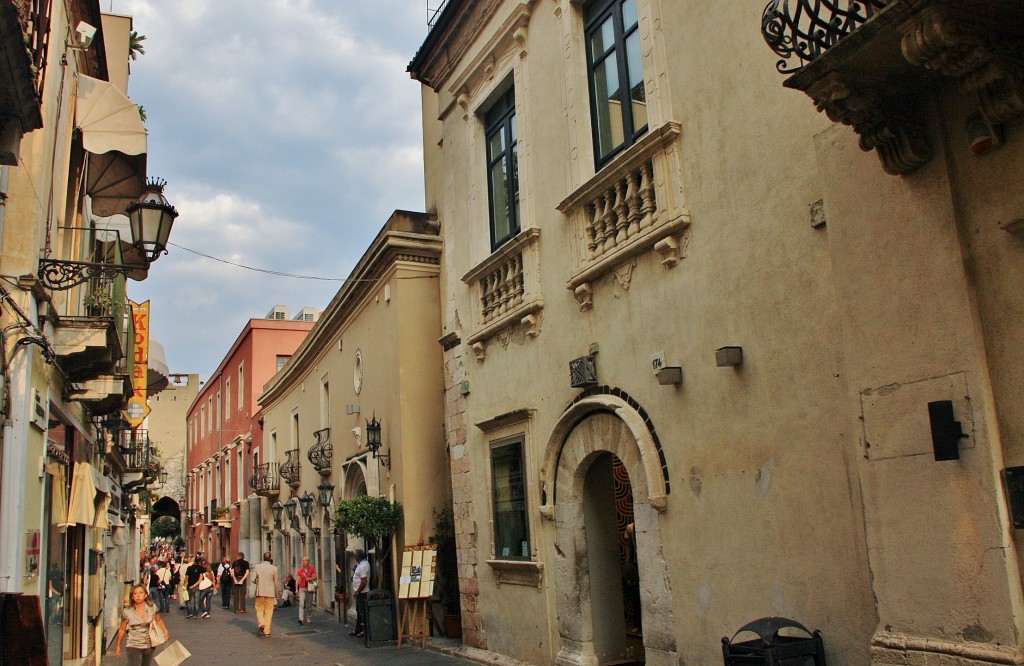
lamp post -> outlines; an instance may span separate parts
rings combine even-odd
[[[278,501],[273,504],[271,508],[274,520],[274,529],[282,533],[284,532],[281,523],[281,518],[284,506]]]
[[[178,214],[163,195],[163,191],[166,181],[157,179],[147,181],[147,187],[140,199],[127,207],[133,244],[143,253],[147,262],[151,263],[164,253],[174,221]]]
[[[380,464],[389,469],[391,464],[390,457],[390,453],[381,455],[379,452],[383,445],[381,436],[382,426],[381,422],[377,420],[374,413],[372,420],[366,422],[367,438],[366,444],[373,457],[379,460]]]
[[[162,254],[166,252],[166,247],[173,223],[178,213],[162,194],[166,181],[151,178],[140,198],[125,209],[129,219],[132,244],[143,254],[144,265],[115,264],[44,258],[39,262],[38,277],[41,284],[48,289],[59,291],[67,290],[93,279],[111,280],[118,275],[127,276],[130,272],[146,268]]]
[[[318,487],[318,502],[324,511],[324,519],[325,525],[329,520],[329,509],[333,501],[334,486],[324,479]]]

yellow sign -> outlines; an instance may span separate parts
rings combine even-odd
[[[134,367],[132,379],[133,394],[128,403],[127,408],[121,413],[133,428],[138,428],[144,421],[151,410],[147,403],[148,364],[150,309],[150,300],[140,304],[130,301],[134,326]]]

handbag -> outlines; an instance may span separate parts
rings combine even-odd
[[[198,586],[198,589],[202,591],[208,589],[213,586],[212,582],[206,574],[203,574]]]
[[[318,588],[318,582],[314,580],[315,581],[308,581],[307,583],[307,587],[308,591],[310,591],[315,592]]]
[[[160,624],[154,620],[149,623],[149,639],[152,647],[156,647],[165,643],[168,641],[169,637],[167,630]]]

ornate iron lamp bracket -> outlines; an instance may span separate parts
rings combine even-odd
[[[67,290],[93,279],[99,279],[108,281],[119,275],[126,276],[129,272],[145,268],[145,266],[138,266],[49,259],[40,260],[38,275],[40,281],[45,288],[58,291]]]

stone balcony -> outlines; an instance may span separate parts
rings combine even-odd
[[[467,340],[479,362],[485,360],[487,344],[492,338],[510,335],[515,328],[524,331],[527,337],[536,337],[540,331],[540,316],[544,303],[540,288],[539,263],[539,249],[540,229],[535,227],[523,230],[462,277],[463,282],[469,285],[475,305],[473,329]]]
[[[573,291],[582,311],[593,307],[593,283],[597,278],[624,267],[629,271],[640,254],[653,249],[662,265],[670,269],[684,257],[689,235],[690,216],[682,196],[681,158],[679,148],[680,124],[669,122],[651,131],[562,202],[558,208],[568,219],[572,235],[576,242],[576,264],[566,286]]]
[[[967,133],[987,136],[988,143],[972,141],[972,150],[999,144],[1003,126],[1024,115],[1024,59],[1019,45],[1024,37],[1024,6],[1017,0],[772,0],[765,9],[761,21],[763,39],[778,56],[777,71],[789,75],[783,85],[806,93],[831,120],[850,126],[858,135],[861,150],[875,150],[887,174],[908,174],[930,161],[935,151],[927,130],[924,102],[935,88],[953,79],[963,95],[976,105],[980,121]]]

